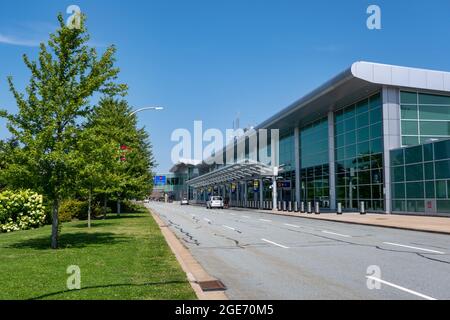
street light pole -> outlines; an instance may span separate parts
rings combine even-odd
[[[157,107],[147,107],[136,110],[130,113],[129,116],[132,116],[140,112],[150,110],[155,110],[157,111],[164,110],[164,107],[160,107],[156,106]]]
[[[129,114],[130,117],[140,112],[149,110],[153,110],[157,111],[164,110],[164,107],[157,106],[155,107],[146,107],[138,109],[134,111]],[[120,198],[120,194],[117,200],[117,214],[120,215],[121,213]]]

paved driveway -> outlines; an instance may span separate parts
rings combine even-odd
[[[228,286],[227,295],[232,299],[450,299],[450,236],[437,234],[340,223],[274,215],[242,210],[208,210],[202,207],[173,204],[149,203],[149,207],[165,221],[190,250],[194,256],[211,275],[223,281]]]

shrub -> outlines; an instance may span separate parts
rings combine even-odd
[[[43,203],[43,197],[40,195],[30,190],[25,190],[15,191],[7,190],[0,193],[0,232],[8,232],[31,229],[39,227],[45,224],[46,218],[45,209]]]
[[[69,222],[75,219],[83,220],[87,219],[88,213],[88,204],[87,202],[74,199],[69,199],[62,202],[60,206],[59,213],[59,218],[61,222]]]

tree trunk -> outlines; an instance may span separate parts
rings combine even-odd
[[[91,228],[91,220],[92,204],[92,190],[90,187],[89,192],[88,209],[88,228]]]
[[[59,233],[59,219],[58,215],[59,211],[59,200],[55,199],[53,202],[52,215],[52,229],[51,244],[51,248],[53,249],[57,249],[58,247]]]
[[[121,213],[121,206],[120,199],[118,199],[117,202],[117,215],[120,215]]]
[[[105,221],[106,220],[107,214],[107,198],[105,195],[104,200],[103,211],[103,215]]]

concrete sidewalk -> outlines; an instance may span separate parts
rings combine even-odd
[[[442,217],[428,217],[424,216],[402,215],[367,214],[365,215],[361,215],[357,213],[345,213],[342,215],[338,215],[334,213],[323,213],[319,215],[311,214],[280,211],[254,210],[256,212],[271,214],[297,217],[311,219],[330,221],[344,223],[375,226],[391,228],[434,233],[446,234],[450,234],[450,218]],[[231,208],[229,209],[239,211],[243,209],[237,208]],[[246,210],[253,210],[251,209],[244,209]]]

